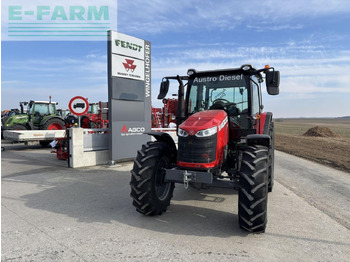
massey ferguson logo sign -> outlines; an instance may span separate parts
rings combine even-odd
[[[112,69],[112,76],[122,77],[125,78],[139,80],[143,81],[145,80],[145,76],[144,61],[138,59],[134,59],[127,57],[115,54],[113,54]]]
[[[145,127],[135,127],[127,128],[127,127],[125,124],[121,130],[121,136],[127,136],[138,135],[142,135],[145,131]]]
[[[146,44],[144,40],[140,39],[117,32],[111,31],[109,40],[110,39],[111,67],[111,76],[118,77],[136,80],[145,81],[145,97],[150,97],[150,77],[151,59],[151,55],[150,44]]]
[[[136,65],[134,65],[134,60],[129,59],[125,59],[126,63],[125,62],[123,63],[124,67],[127,72],[130,70],[131,72],[135,72],[134,71],[136,67]]]

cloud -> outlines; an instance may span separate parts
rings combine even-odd
[[[186,48],[178,46],[167,49],[160,49],[162,59],[153,60],[152,65],[153,103],[158,106],[162,106],[156,99],[159,89],[159,84],[162,77],[180,74],[185,75],[188,68],[194,68],[198,70],[207,70],[225,68],[234,68],[239,67],[243,64],[249,63],[261,69],[266,63],[274,67],[281,72],[281,99],[286,100],[300,101],[308,99],[313,99],[317,100],[317,96],[321,94],[340,95],[348,95],[350,91],[348,84],[350,81],[350,75],[344,73],[350,71],[350,51],[346,50],[333,50],[321,45],[308,45],[303,42],[294,41],[274,45],[276,46],[256,46],[240,47],[229,43],[222,45],[212,43],[199,47]],[[177,84],[173,83],[168,94],[172,94],[177,92]]]
[[[176,32],[184,32],[189,29],[200,28],[203,30],[204,23],[207,30],[213,30],[229,31],[241,27],[246,27],[260,32],[268,30],[298,30],[304,27],[299,21],[300,18],[326,18],[333,15],[340,15],[347,16],[350,11],[350,2],[346,0],[338,0],[334,1],[322,0],[309,0],[306,5],[304,1],[285,1],[267,0],[263,2],[258,0],[246,1],[227,1],[223,0],[215,1],[205,0],[201,1],[191,0],[174,1],[158,0],[145,2],[140,0],[129,1],[125,0],[119,0],[118,3],[119,16],[118,21],[118,26],[122,31],[134,33],[141,33],[158,34],[165,31]]]
[[[249,25],[249,23],[246,27],[249,29],[253,29],[258,32],[271,31],[290,30],[297,30],[302,29],[305,27],[301,24],[290,24],[272,25],[268,25],[264,26],[260,25]]]

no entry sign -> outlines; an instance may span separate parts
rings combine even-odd
[[[71,99],[68,106],[71,112],[75,115],[80,116],[84,114],[88,111],[89,107],[89,103],[88,103],[87,99],[80,96],[76,96]]]

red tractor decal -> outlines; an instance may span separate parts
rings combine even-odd
[[[126,61],[126,63],[123,63],[124,67],[128,73],[129,69],[131,72],[135,72],[134,71],[136,67],[137,66],[133,64],[134,62],[134,60],[129,59],[125,59]]]

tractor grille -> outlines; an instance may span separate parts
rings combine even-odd
[[[217,134],[207,137],[203,137],[199,138],[195,136],[182,137],[178,137],[178,161],[192,163],[209,163],[215,161],[216,156],[217,138]]]

